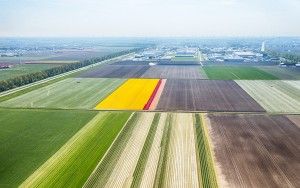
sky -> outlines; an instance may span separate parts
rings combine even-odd
[[[74,37],[78,36],[85,37],[174,37],[178,36],[183,37],[247,36],[300,36],[300,0],[47,0],[0,0],[0,36],[29,37],[39,36],[40,37]]]

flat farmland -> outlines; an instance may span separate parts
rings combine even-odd
[[[114,63],[110,64],[113,65],[136,65],[134,66],[139,65],[150,65],[148,64],[152,61],[140,61],[126,60],[121,60],[123,61],[118,61]]]
[[[12,67],[13,68],[5,69],[0,69],[0,80],[4,80],[17,77],[18,76],[25,75],[31,73],[37,72],[55,67],[60,66],[62,65],[58,64],[17,64]]]
[[[256,68],[258,68],[277,77],[284,80],[299,80],[300,78],[300,68],[298,67],[287,67],[269,66],[260,66]]]
[[[220,182],[220,187],[298,187],[300,180],[299,174],[300,170],[299,160],[300,150],[300,129],[284,116],[278,115],[274,116],[262,115],[233,115],[209,114],[207,124],[212,143],[216,165],[218,168]]]
[[[289,115],[286,117],[288,117],[290,121],[291,121],[297,126],[300,128],[300,115]]]
[[[71,138],[51,157],[25,180],[20,187],[73,187],[82,187],[85,182],[104,155],[126,123],[131,114],[130,112],[100,112]]]
[[[184,113],[186,114],[174,114],[171,120],[171,124],[172,128],[170,136],[170,143],[166,164],[166,168],[164,180],[163,187],[199,187],[201,182],[199,182],[198,175],[197,161],[196,150],[196,140],[194,130],[193,118],[192,114]]]
[[[138,78],[142,76],[149,68],[151,66],[145,66],[141,65],[137,66],[133,65],[123,65],[125,66],[119,65],[104,65],[106,66],[94,67],[92,70],[88,71],[85,72],[78,76],[78,77],[89,78]]]
[[[104,187],[110,188],[119,187],[130,187],[132,182],[132,178],[135,168],[137,164],[145,142],[154,117],[155,113],[142,113],[133,131],[132,135],[128,141],[124,149],[115,165],[115,167],[111,173]],[[102,185],[101,183],[97,185]]]
[[[265,109],[269,112],[278,112],[291,113],[300,112],[300,88],[295,87],[291,84],[281,81],[255,81],[237,80],[236,82],[250,95]],[[297,85],[297,83],[292,82]]]
[[[220,80],[275,80],[279,79],[276,76],[254,67],[234,66],[204,66],[203,68],[205,72],[209,79]]]
[[[50,85],[30,92],[25,94],[0,103],[0,106],[5,107],[11,107],[34,108],[49,108],[72,109],[91,109],[95,107],[99,101],[100,101],[112,92],[125,81],[122,79],[112,79],[90,78],[69,78]]]
[[[95,112],[89,111],[41,110],[0,109],[0,157],[0,187],[17,187],[40,166],[57,151],[90,120],[97,114]]]
[[[205,73],[201,67],[199,66],[173,66],[171,65],[167,66],[159,65],[155,65],[157,66],[152,66],[141,76],[144,78],[155,78],[174,79],[205,79],[207,78]]]
[[[240,87],[233,81],[213,80],[171,80],[167,80],[167,81],[160,99],[156,109],[159,110],[172,110],[201,111],[266,111],[253,99]]]
[[[98,104],[95,108],[95,109],[100,110],[105,110],[103,109],[110,110],[141,110],[145,107],[153,93],[159,81],[158,79],[129,79],[111,94]]]

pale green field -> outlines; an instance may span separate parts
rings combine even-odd
[[[276,112],[293,113],[300,112],[300,91],[299,87],[295,87],[288,83],[281,81],[276,81],[266,80],[262,81],[246,80],[236,80],[237,83],[252,97],[268,112]],[[293,84],[299,85],[299,80],[298,82]]]
[[[113,91],[121,84],[125,81],[122,79],[114,79],[92,78],[69,78],[50,85],[30,92],[12,99],[0,103],[0,106],[5,107],[11,107],[34,108],[48,108],[71,109],[93,109],[96,105],[96,104]]]

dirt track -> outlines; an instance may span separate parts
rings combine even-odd
[[[156,110],[177,110],[200,111],[247,111],[251,112],[256,111],[264,111],[264,109],[241,88],[233,81],[211,80],[176,80],[168,79],[163,92],[157,107]]]
[[[283,116],[251,115],[209,115],[211,125],[208,125],[216,160],[216,165],[220,168],[223,175],[219,178],[224,180],[220,187],[234,187],[298,187],[300,184],[300,165],[299,161],[300,151],[300,139],[299,137],[300,131],[299,127],[295,126],[289,119]]]

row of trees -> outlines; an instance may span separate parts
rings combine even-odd
[[[282,52],[274,51],[268,51],[268,53],[271,57],[272,56],[284,58],[288,61],[284,63],[289,63],[293,64],[298,63],[300,62],[300,55],[295,53]]]
[[[123,55],[141,50],[141,48],[137,48],[133,49],[119,52],[104,56],[104,57],[90,59],[75,63],[68,64],[37,72],[19,76],[14,78],[9,79],[0,81],[0,92],[4,91],[18,87],[38,81],[46,78],[61,74],[70,71],[96,63],[102,61],[116,57]]]

